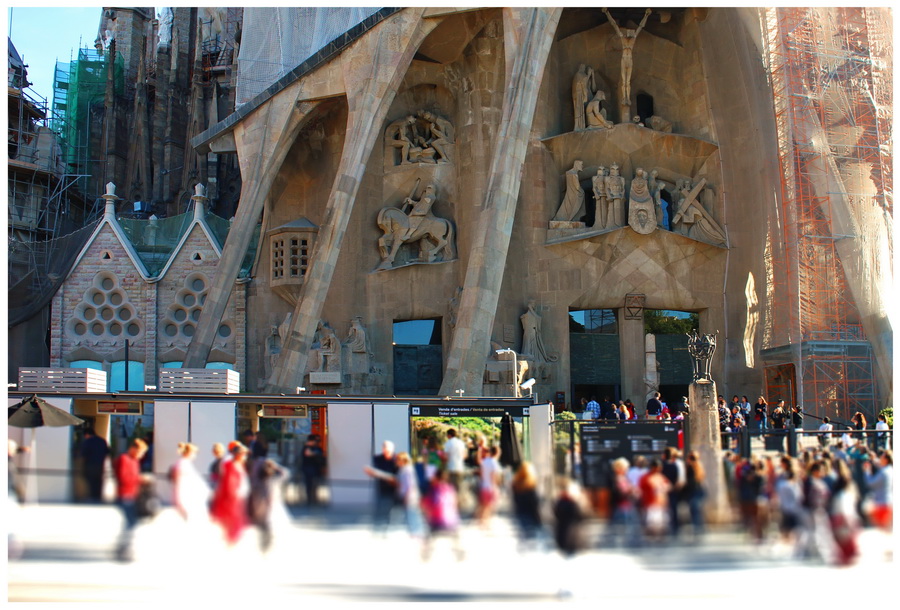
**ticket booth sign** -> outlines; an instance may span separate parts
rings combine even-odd
[[[98,401],[97,405],[98,413],[105,414],[115,414],[138,415],[142,414],[142,401]]]
[[[292,418],[296,417],[305,418],[309,416],[308,405],[298,405],[294,406],[288,405],[264,405],[262,411],[262,417],[269,418]]]

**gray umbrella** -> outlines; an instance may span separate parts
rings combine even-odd
[[[44,426],[51,426],[56,427],[77,425],[83,423],[82,419],[54,406],[45,400],[33,394],[21,402],[8,408],[8,425],[21,428],[32,428]]]

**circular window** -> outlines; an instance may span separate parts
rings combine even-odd
[[[223,338],[231,337],[232,331],[229,325],[224,324],[219,327],[218,331],[218,335]]]
[[[123,308],[118,311],[118,316],[120,320],[125,321],[131,319],[132,313],[130,309],[126,308]]]
[[[121,305],[123,301],[123,297],[122,293],[116,292],[109,296],[110,303],[116,306]]]
[[[195,278],[191,285],[192,289],[196,292],[202,292],[205,288],[205,284],[204,280],[200,278]]]
[[[178,308],[180,309],[175,309],[173,313],[173,317],[175,320],[180,322],[186,320],[187,316],[186,310]]]
[[[83,335],[86,333],[87,329],[86,325],[82,323],[79,322],[74,325],[74,330],[75,334],[79,335]]]
[[[197,308],[192,310],[190,316],[192,320],[196,322],[199,321],[200,315],[202,310],[199,308]]]
[[[183,332],[187,337],[191,337],[194,335],[195,329],[193,325],[189,324],[188,324],[183,327]]]
[[[103,289],[108,291],[113,289],[115,285],[114,281],[111,278],[107,277],[101,281],[101,286]]]
[[[91,297],[91,301],[96,305],[100,305],[104,303],[105,299],[105,298],[103,294],[99,292],[95,292]]]
[[[100,314],[102,319],[108,321],[114,318],[114,312],[112,308],[108,307],[105,307],[100,310]]]
[[[140,328],[138,324],[132,323],[127,326],[127,331],[128,335],[133,337],[137,336],[140,332]]]
[[[119,336],[122,332],[122,326],[118,323],[112,323],[109,328],[110,333],[115,336]]]
[[[93,335],[97,336],[101,336],[104,332],[104,328],[103,324],[99,323],[95,323],[91,325],[91,331]]]
[[[176,336],[178,332],[178,329],[176,325],[172,324],[169,324],[165,326],[165,332],[167,336],[172,337]]]
[[[193,306],[196,302],[196,297],[192,294],[188,293],[183,296],[182,301],[184,305],[189,307]]]
[[[93,320],[96,315],[96,310],[91,307],[86,307],[83,312],[83,317],[87,320]]]

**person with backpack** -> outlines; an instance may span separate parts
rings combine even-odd
[[[464,555],[459,536],[460,516],[458,506],[456,488],[451,484],[448,471],[440,467],[432,480],[429,493],[422,499],[422,507],[428,528],[422,553],[423,559],[427,561],[432,556],[434,540],[438,536],[446,536],[452,539],[457,559],[462,560]]]

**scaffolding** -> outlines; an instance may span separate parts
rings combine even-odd
[[[765,8],[763,28],[767,46],[767,65],[773,92],[782,181],[781,196],[769,226],[767,254],[768,276],[768,310],[762,357],[767,362],[766,381],[770,400],[783,399],[817,416],[847,421],[856,410],[865,413],[872,421],[891,391],[890,386],[879,388],[877,368],[890,370],[890,350],[873,349],[892,339],[866,321],[874,316],[886,319],[884,288],[892,277],[890,256],[892,245],[891,50],[890,9],[844,8]]]

